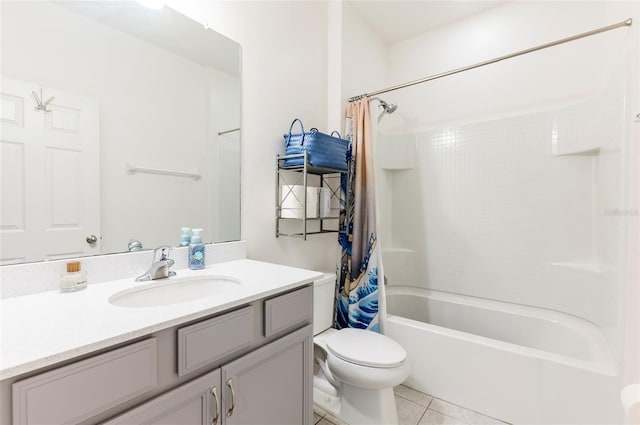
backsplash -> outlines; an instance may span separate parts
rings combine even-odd
[[[60,274],[65,270],[65,264],[72,259],[60,260],[4,266],[0,267],[0,298],[7,298],[26,295],[58,289]],[[138,252],[124,253],[80,258],[82,269],[87,272],[89,285],[108,281],[129,278],[134,278],[144,273],[150,266],[153,256],[153,250]],[[207,265],[246,258],[246,241],[206,244],[206,257]],[[187,257],[188,247],[172,248],[170,258],[175,260],[174,270],[187,269]]]

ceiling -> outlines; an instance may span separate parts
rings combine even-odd
[[[475,0],[416,0],[412,1],[396,0],[351,0],[344,2],[372,28],[387,44],[393,44],[423,33],[494,7],[505,2],[506,0],[493,1]]]

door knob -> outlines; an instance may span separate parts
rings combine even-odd
[[[90,235],[86,237],[86,242],[89,244],[95,244],[98,240],[97,236],[93,235]]]

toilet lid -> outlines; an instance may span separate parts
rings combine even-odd
[[[406,352],[403,347],[391,339],[381,334],[375,332],[358,329],[345,328],[334,333],[326,339],[327,350],[337,357],[345,361],[365,366],[385,368],[396,367],[402,365],[406,360]]]

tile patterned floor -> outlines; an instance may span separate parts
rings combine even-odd
[[[394,389],[398,413],[399,425],[508,425],[507,423],[464,408],[420,392],[405,386],[401,385]],[[349,425],[342,421],[314,406],[314,425]]]

